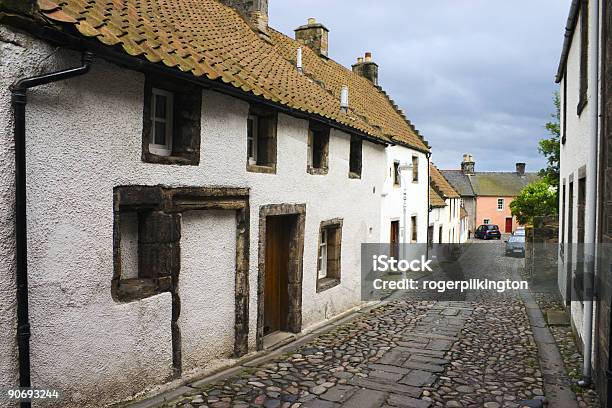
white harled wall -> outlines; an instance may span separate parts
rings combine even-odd
[[[257,283],[259,206],[268,204],[306,203],[306,215],[302,297],[303,330],[359,304],[360,243],[380,240],[381,193],[387,161],[384,146],[363,143],[363,178],[348,179],[350,135],[332,129],[330,139],[329,174],[322,176],[306,174],[308,121],[279,113],[277,175],[245,172],[247,102],[210,91],[203,91],[201,155],[200,166],[173,166],[142,163],[141,149],[144,75],[97,60],[89,74],[29,91],[27,113],[28,213],[32,380],[35,386],[61,388],[65,396],[62,407],[100,407],[171,379],[171,301],[169,293],[130,303],[115,303],[110,295],[113,272],[113,187],[120,185],[219,186],[250,187],[250,347],[254,349],[257,309]],[[183,334],[183,363],[186,371],[228,356],[233,346],[233,290],[235,221],[232,213],[203,212],[183,214],[182,225],[180,294],[182,299],[180,324]],[[0,293],[0,386],[15,385],[17,368],[15,333],[13,206],[13,163],[10,95],[6,86],[18,77],[35,73],[28,67],[40,64],[38,74],[81,64],[78,53],[54,50],[21,34],[17,39],[25,45],[24,49],[1,42],[3,63],[0,93],[0,191]],[[316,260],[320,221],[343,217],[342,284],[316,294]]]
[[[406,224],[407,230],[407,242],[410,242],[412,234],[411,227],[411,217],[417,215],[417,242],[422,243],[427,243],[428,173],[428,160],[425,154],[409,148],[397,145],[386,148],[386,169],[384,173],[384,185],[380,195],[382,199],[381,228],[380,243],[389,243],[390,239],[391,221],[399,220],[400,224],[400,242],[402,242],[403,232],[403,186],[393,186],[393,168],[395,161],[412,164],[412,157],[416,155],[419,159],[418,165],[419,171],[418,182],[412,182],[412,173],[408,171],[407,196],[407,220]]]
[[[567,128],[561,132],[566,135],[565,144],[561,144],[560,151],[560,190],[565,182],[566,188],[565,202],[561,203],[560,226],[564,226],[564,236],[567,242],[569,228],[573,229],[572,233],[575,244],[578,239],[578,188],[579,172],[582,167],[586,167],[587,189],[589,184],[589,180],[597,176],[588,172],[588,161],[597,159],[588,157],[587,149],[589,137],[592,131],[592,123],[589,118],[592,114],[593,104],[588,102],[579,115],[577,113],[577,107],[579,99],[580,85],[580,22],[578,22],[573,36],[566,67],[567,71],[560,85],[561,115],[561,124],[565,123],[562,115],[566,113],[565,124]],[[572,322],[580,338],[584,339],[582,302],[577,301],[571,301],[571,314]],[[560,259],[558,273],[559,291],[565,296],[566,290],[566,270],[565,259]],[[589,223],[592,218],[597,216],[597,210],[591,202],[586,202],[585,215],[585,226]],[[589,102],[598,97],[598,86],[593,86],[589,83],[587,93]],[[569,203],[569,181],[573,175],[573,202]],[[573,225],[568,225],[568,211],[573,211]],[[590,50],[588,64],[598,63],[593,58],[593,53]],[[563,104],[564,98],[567,104],[564,110]],[[563,196],[561,189],[559,196],[561,201]],[[589,20],[593,21],[594,16],[589,16]],[[566,88],[568,94],[563,96]],[[560,230],[559,235],[560,240],[562,234]]]

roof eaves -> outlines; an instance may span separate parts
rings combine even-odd
[[[565,70],[573,36],[578,18],[579,14],[580,4],[582,0],[572,0],[570,10],[565,29],[563,46],[561,55],[555,79],[555,83],[559,83],[563,78]]]

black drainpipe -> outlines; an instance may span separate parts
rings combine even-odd
[[[85,52],[82,56],[82,66],[52,73],[21,79],[15,82],[10,88],[12,95],[11,99],[14,112],[14,139],[15,161],[15,223],[16,257],[17,309],[17,336],[19,356],[19,387],[31,387],[30,368],[30,330],[28,304],[27,247],[26,196],[26,129],[25,118],[27,98],[27,89],[46,84],[82,75],[88,72],[93,61],[93,53]],[[21,408],[27,408],[31,407],[31,402],[25,401],[20,403]]]

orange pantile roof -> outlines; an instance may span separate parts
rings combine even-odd
[[[438,194],[434,188],[430,185],[429,190],[430,202],[430,206],[436,208],[445,207],[446,205],[445,200]]]
[[[38,5],[43,16],[54,21],[74,26],[82,36],[97,38],[104,45],[119,46],[127,54],[201,77],[227,83],[246,92],[306,113],[326,118],[387,143],[398,142],[422,151],[429,151],[429,147],[414,128],[393,105],[384,92],[365,79],[331,60],[325,60],[303,46],[304,75],[299,73],[293,64],[299,43],[270,28],[272,44],[260,38],[236,11],[214,0],[159,0],[155,1],[129,0],[38,0]],[[343,85],[349,86],[350,109],[344,114],[340,108],[340,90]]]
[[[438,168],[432,163],[430,163],[430,178],[431,182],[430,185],[444,198],[460,198],[460,196],[445,178]]]

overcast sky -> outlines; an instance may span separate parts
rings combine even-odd
[[[537,171],[546,164],[536,149],[538,140],[547,135],[544,126],[553,111],[552,94],[557,88],[554,77],[559,60],[570,0],[438,0],[434,1],[412,0],[269,0],[270,26],[292,36],[294,28],[305,23],[308,17],[314,17],[330,30],[330,57],[348,67],[367,51],[372,51],[374,60],[379,64],[379,82],[405,112],[433,148],[433,161],[442,169],[458,168],[463,153],[472,153],[476,162],[476,169],[481,171],[514,170],[514,162],[527,162],[527,171]]]

